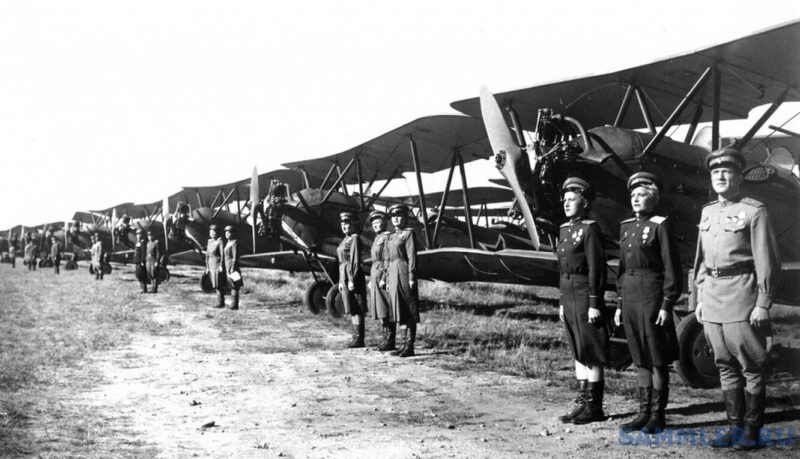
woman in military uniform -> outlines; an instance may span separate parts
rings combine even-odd
[[[224,299],[225,287],[225,277],[223,265],[223,247],[224,242],[220,237],[217,225],[213,224],[209,226],[209,236],[206,254],[206,270],[205,274],[208,275],[212,288],[217,291],[217,304],[213,307],[222,309],[225,305]]]
[[[603,298],[606,267],[601,232],[597,223],[586,218],[593,196],[589,183],[576,177],[566,179],[562,187],[564,212],[569,221],[561,225],[557,253],[560,270],[560,318],[564,324],[574,356],[576,377],[579,387],[575,407],[567,414],[558,418],[563,422],[582,424],[603,420],[605,417],[602,406],[604,387],[603,367],[607,360],[608,335],[603,318]]]
[[[377,350],[388,351],[395,350],[396,330],[396,322],[391,310],[388,297],[384,288],[385,284],[384,275],[385,270],[383,262],[385,247],[390,232],[386,231],[387,221],[385,212],[375,210],[370,215],[370,222],[375,233],[375,237],[371,249],[371,258],[372,262],[368,287],[368,304],[373,318],[381,321],[383,330],[383,339]]]
[[[151,292],[154,294],[158,292],[159,279],[158,278],[162,255],[159,242],[155,237],[153,229],[148,228],[147,233],[148,241],[146,245],[146,256],[145,260],[148,279],[153,285]]]
[[[143,293],[147,294],[147,285],[148,281],[147,276],[146,262],[147,252],[147,246],[142,228],[138,228],[136,231],[136,235],[137,241],[134,248],[134,256],[135,274]]]
[[[31,270],[36,271],[36,252],[34,243],[29,233],[26,236],[26,243],[24,247],[24,262],[27,266],[29,271]]]
[[[392,353],[401,357],[413,356],[417,325],[420,320],[417,279],[416,274],[417,241],[412,228],[407,227],[409,210],[407,206],[400,204],[391,206],[389,212],[395,232],[390,235],[385,248],[384,259],[386,286],[392,310],[391,314],[404,330],[404,343],[402,347]]]
[[[646,433],[654,433],[665,428],[664,412],[668,401],[669,365],[678,358],[678,345],[671,309],[682,292],[682,274],[679,255],[667,218],[653,213],[658,202],[661,185],[656,175],[646,172],[639,172],[629,177],[628,184],[634,217],[622,221],[620,227],[620,255],[617,285],[618,297],[618,306],[615,317],[616,325],[623,323],[628,346],[638,374],[639,413],[633,420],[620,426],[624,430],[641,430]]]
[[[239,292],[243,284],[239,263],[240,255],[238,249],[238,243],[233,226],[229,225],[224,228],[226,240],[223,251],[223,259],[226,275],[228,288],[233,292],[233,302],[229,309],[235,310],[239,309]]]
[[[357,232],[357,219],[349,212],[341,212],[340,217],[341,228],[344,236],[336,251],[339,263],[339,284],[338,288],[345,308],[345,313],[350,315],[354,329],[353,338],[347,348],[360,348],[365,347],[365,323],[364,319],[366,310],[365,306],[366,288],[365,276],[361,267],[361,241]]]

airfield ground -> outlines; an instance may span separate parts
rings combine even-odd
[[[378,457],[382,458],[583,456],[670,457],[722,456],[727,453],[696,445],[658,442],[650,437],[620,437],[616,426],[634,411],[634,371],[608,372],[607,422],[578,426],[560,424],[557,419],[573,397],[570,355],[557,320],[554,289],[526,287],[451,286],[429,283],[421,286],[428,312],[424,313],[417,358],[399,359],[370,349],[344,350],[349,334],[348,320],[310,314],[300,302],[308,277],[261,271],[245,271],[246,290],[240,311],[211,309],[212,297],[199,293],[197,268],[172,267],[172,278],[157,295],[140,295],[130,267],[117,266],[104,282],[93,281],[84,267],[55,277],[50,270],[29,271],[0,264],[0,457],[237,457]],[[800,428],[800,378],[784,375],[770,382],[767,424],[790,442],[748,455],[798,457]],[[712,432],[725,421],[718,390],[688,389],[673,372],[672,399],[667,415],[670,426]],[[779,340],[800,344],[800,310],[777,308]],[[368,343],[378,343],[378,327],[372,320],[368,325]]]

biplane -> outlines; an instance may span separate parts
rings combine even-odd
[[[620,221],[631,215],[625,181],[632,173],[643,170],[655,173],[663,182],[661,209],[671,220],[679,244],[682,262],[687,270],[693,261],[701,206],[713,199],[704,160],[711,150],[720,147],[720,121],[746,118],[750,108],[768,103],[769,107],[733,145],[748,157],[743,193],[767,204],[783,257],[783,275],[775,302],[800,305],[800,213],[797,206],[800,195],[800,180],[792,171],[796,166],[796,153],[782,153],[779,167],[774,160],[757,161],[749,149],[752,139],[784,102],[800,100],[800,53],[800,20],[719,45],[615,72],[550,83],[494,95],[484,88],[480,97],[453,102],[451,107],[484,121],[492,146],[496,165],[514,192],[532,244],[556,237],[558,225],[565,220],[560,206],[560,184],[569,176],[581,176],[595,185],[597,197],[590,216],[600,224],[605,240],[611,282],[615,276]],[[677,311],[680,346],[679,373],[688,385],[706,387],[718,384],[718,376],[711,351],[693,314]],[[541,269],[542,252],[516,251],[491,253],[484,266],[499,274],[509,266],[522,276]],[[668,134],[680,123],[689,126],[683,140],[673,140]],[[441,257],[437,261],[452,266],[460,260]],[[696,131],[702,123],[710,123],[710,130]],[[780,130],[787,120],[772,120]],[[554,256],[550,256],[552,270],[557,270]],[[634,99],[639,110],[632,109]]]

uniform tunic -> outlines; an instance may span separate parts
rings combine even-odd
[[[223,249],[223,260],[227,279],[228,287],[232,289],[237,290],[243,286],[243,279],[240,277],[238,281],[233,281],[230,275],[235,272],[241,276],[239,261],[240,255],[238,251],[238,241],[235,239],[231,239],[226,242]]]
[[[714,351],[715,363],[720,371],[720,381],[723,390],[737,389],[745,385],[748,392],[757,394],[765,390],[764,365],[767,359],[765,330],[750,326],[749,317],[754,307],[771,308],[771,294],[776,288],[781,266],[777,243],[769,222],[766,209],[761,202],[745,197],[737,197],[728,201],[716,201],[706,205],[701,212],[697,252],[694,265],[698,299],[702,304],[702,319],[706,338]]]
[[[358,234],[352,234],[343,238],[337,249],[337,257],[339,261],[339,276],[340,290],[346,313],[352,315],[365,314],[366,310],[365,306],[366,288],[365,277],[361,265],[361,241]],[[348,286],[349,282],[353,282],[354,288],[351,292]]]
[[[214,239],[209,237],[206,255],[206,266],[209,272],[209,277],[213,288],[219,290],[224,290],[224,273],[220,273],[220,269],[223,265],[223,240],[220,238]]]
[[[682,274],[678,249],[674,241],[669,223],[664,216],[654,216],[630,218],[621,222],[620,231],[620,256],[617,286],[619,303],[622,313],[623,325],[632,359],[637,367],[666,366],[678,358],[678,345],[674,322],[670,320],[661,326],[655,324],[661,309],[671,313],[674,303],[682,293]]]
[[[92,245],[91,250],[91,257],[92,265],[95,271],[99,270],[102,271],[103,266],[104,252],[102,242],[98,241]]]
[[[61,257],[62,251],[60,244],[57,242],[52,244],[51,249],[51,258],[55,266],[59,266],[61,261]]]
[[[24,250],[24,260],[27,264],[34,263],[36,259],[35,254],[35,248],[34,243],[30,242],[25,245]]]
[[[384,250],[384,263],[388,297],[389,297],[393,316],[398,323],[405,324],[420,321],[417,279],[416,272],[417,241],[412,229],[408,228],[390,234]],[[415,285],[413,289],[409,285],[409,281],[414,281]]]
[[[158,270],[158,265],[161,259],[161,251],[159,241],[155,239],[152,241],[148,241],[146,245],[146,255],[145,262],[149,281],[153,282],[157,282]]]
[[[603,290],[605,282],[605,258],[601,235],[598,225],[592,219],[566,223],[561,226],[557,251],[560,270],[560,303],[563,307],[565,328],[572,348],[575,360],[585,365],[601,365],[607,362],[608,334],[602,314],[596,325],[588,322],[589,307],[599,308],[603,312]]]
[[[392,312],[390,305],[390,301],[385,290],[379,286],[380,282],[384,277],[385,273],[384,260],[384,252],[390,233],[386,231],[376,234],[371,249],[371,258],[372,262],[370,274],[368,293],[368,302],[371,313],[374,319],[387,319],[391,322],[395,322],[396,319]]]

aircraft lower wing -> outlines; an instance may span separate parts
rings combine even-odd
[[[175,264],[179,264],[197,266],[205,266],[205,258],[204,254],[194,250],[186,250],[186,251],[170,254],[169,257],[170,262]]]
[[[245,267],[267,269],[276,269],[285,271],[300,272],[308,272],[312,271],[312,265],[309,264],[303,254],[299,252],[289,251],[281,251],[279,252],[273,252],[245,255],[240,256],[240,266]],[[336,260],[329,256],[322,254],[317,254],[318,258],[325,264],[337,264]]]
[[[450,282],[466,282],[471,281],[501,283],[529,283],[533,285],[558,286],[559,270],[556,256],[551,252],[538,252],[530,250],[521,250],[509,249],[493,252],[478,249],[458,248],[442,248],[418,252],[417,258],[417,272],[419,277]]]

